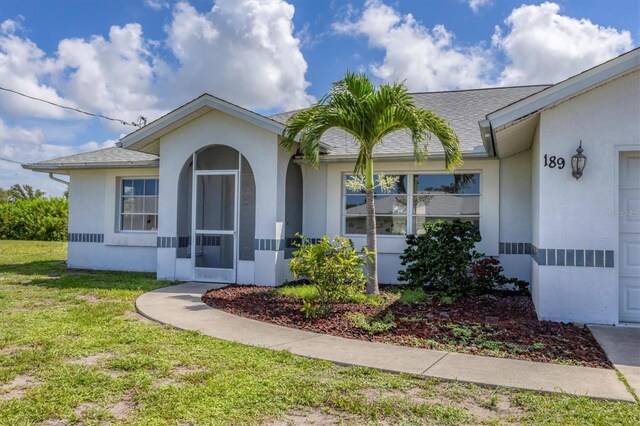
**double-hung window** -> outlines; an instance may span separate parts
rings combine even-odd
[[[121,231],[153,231],[157,230],[158,224],[158,178],[137,178],[135,179],[122,179],[120,185],[120,200],[119,219]]]
[[[440,219],[449,220],[458,219],[471,222],[479,229],[480,211],[480,173],[454,174],[410,174],[386,174],[397,179],[390,192],[383,192],[377,187],[375,191],[376,225],[378,235],[403,235],[423,232],[424,223]],[[343,180],[343,225],[345,234],[366,234],[366,203],[364,190],[354,191],[347,188],[345,184],[352,176],[346,175]]]

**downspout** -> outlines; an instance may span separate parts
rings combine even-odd
[[[49,172],[51,173],[48,174],[50,179],[56,182],[64,184],[68,186],[69,186],[69,181],[65,181],[65,180],[55,177],[53,173]]]

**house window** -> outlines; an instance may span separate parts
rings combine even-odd
[[[384,193],[377,187],[375,191],[376,225],[378,235],[404,235],[412,233],[423,233],[424,222],[434,221],[439,219],[452,220],[456,218],[471,222],[479,229],[480,208],[480,174],[392,174],[398,180],[389,193]],[[366,201],[365,191],[352,191],[344,185],[352,176],[346,175],[343,181],[343,218],[344,234],[366,235]]]
[[[157,230],[158,222],[158,178],[149,179],[145,178],[143,179],[122,179],[120,191],[120,231],[153,231]]]
[[[412,193],[412,228],[414,232],[420,234],[424,232],[423,223],[441,219],[448,220],[458,219],[471,222],[479,229],[480,205],[480,174],[422,174],[413,176]]]
[[[405,235],[407,232],[407,183],[408,175],[394,175],[397,179],[396,183],[393,187],[390,192],[383,192],[376,187],[375,192],[376,219],[377,235]],[[366,234],[366,196],[364,190],[358,191],[348,190],[344,184],[352,176],[346,176],[343,183],[344,199],[345,234]],[[377,187],[378,184],[376,175],[375,181]]]

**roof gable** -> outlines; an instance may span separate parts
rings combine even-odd
[[[158,155],[158,146],[157,141],[163,136],[212,110],[217,110],[277,134],[281,134],[284,129],[284,124],[214,96],[206,93],[187,103],[120,139],[118,145],[124,148]]]

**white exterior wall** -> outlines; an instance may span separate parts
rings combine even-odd
[[[620,149],[640,149],[640,77],[636,71],[542,112],[540,124],[539,149],[533,149],[534,176],[533,184],[539,192],[532,206],[533,218],[533,243],[541,249],[582,249],[614,251],[614,267],[577,267],[538,265],[533,266],[537,293],[534,298],[540,318],[561,321],[574,321],[609,324],[618,322],[618,217],[611,211],[617,211],[617,197],[618,191],[617,172]],[[582,179],[576,180],[571,175],[570,161],[581,139],[587,163]],[[544,154],[564,157],[568,164],[563,170],[546,168],[542,164]]]
[[[500,243],[531,243],[531,151],[526,151],[500,160]],[[525,253],[517,254],[507,254],[503,251],[499,257],[506,277],[517,277],[526,281],[531,281],[531,256]]]
[[[255,239],[284,239],[282,224],[284,219],[284,189],[279,190],[280,186],[284,187],[288,158],[278,147],[277,135],[241,120],[218,111],[211,111],[205,114],[161,138],[160,145],[160,195],[159,208],[162,215],[159,225],[158,237],[177,237],[178,183],[183,166],[191,159],[192,152],[211,145],[225,145],[235,149],[245,156],[253,171],[256,188],[256,218]],[[283,280],[282,251],[270,250],[255,250],[255,262],[243,261],[238,263],[238,281],[263,285],[279,285]],[[176,259],[176,248],[158,248],[157,270],[159,279],[191,279],[190,268],[191,259]]]
[[[353,172],[353,162],[335,163],[323,163],[318,171],[304,168],[304,183],[305,205],[303,230],[308,237],[316,238],[326,234],[330,236],[343,234],[343,225],[342,175]],[[476,248],[488,255],[497,256],[499,249],[499,161],[492,159],[483,159],[479,160],[468,160],[455,172],[476,172],[481,174],[480,221],[480,231],[483,239]],[[378,235],[378,274],[381,283],[397,283],[397,273],[402,268],[399,257],[406,247],[405,236],[394,236]],[[428,161],[419,166],[410,161],[396,162],[376,161],[375,172],[398,173],[444,173],[444,164],[440,161]],[[359,249],[366,244],[366,237],[362,235],[348,235]]]
[[[102,236],[102,242],[81,242],[69,241],[67,267],[74,268],[151,272],[156,270],[156,232],[122,232],[118,230],[119,179],[131,177],[158,177],[158,169],[140,168],[142,169],[101,169],[72,171],[70,175],[69,198],[69,234],[97,234]]]

